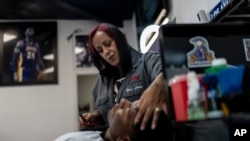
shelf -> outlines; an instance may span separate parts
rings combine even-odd
[[[249,2],[249,0],[231,0],[231,3],[229,4],[223,9],[212,19],[211,19],[210,23],[227,22],[250,22],[250,6],[248,6]]]
[[[77,76],[82,75],[98,75],[98,70],[94,67],[89,67],[91,68],[86,68],[76,69],[76,71],[75,71]]]

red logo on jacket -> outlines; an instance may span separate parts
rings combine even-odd
[[[131,81],[135,81],[139,79],[140,77],[140,75],[133,75],[130,79]]]

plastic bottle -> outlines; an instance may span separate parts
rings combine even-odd
[[[218,59],[214,59],[212,62],[212,66],[211,67],[206,69],[205,72],[207,74],[215,74],[224,69],[227,68],[227,62],[225,58],[216,58]]]

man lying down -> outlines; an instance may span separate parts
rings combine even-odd
[[[93,129],[91,130],[84,130],[86,131],[68,133],[58,137],[55,141],[156,141],[160,140],[171,141],[173,138],[174,131],[173,129],[173,125],[166,115],[163,111],[155,111],[156,113],[160,115],[158,121],[156,128],[152,130],[151,128],[151,124],[150,124],[153,119],[152,116],[148,123],[145,129],[144,130],[140,130],[140,123],[136,125],[135,126],[133,121],[134,121],[137,111],[133,103],[130,102],[124,99],[120,101],[120,103],[116,105],[109,111],[108,116],[109,127],[103,127],[98,130]]]
[[[108,116],[109,127],[91,128],[85,130],[80,132],[75,132],[64,134],[60,136],[53,141],[229,141],[229,133],[226,124],[220,120],[204,121],[197,122],[197,123],[192,125],[186,124],[177,125],[172,123],[168,118],[163,111],[154,111],[160,115],[156,127],[153,131],[151,128],[152,116],[144,130],[140,130],[140,123],[135,126],[133,122],[135,118],[137,111],[133,103],[123,99],[120,103],[116,105],[109,111]]]

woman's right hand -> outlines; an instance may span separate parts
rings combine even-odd
[[[91,113],[84,113],[79,116],[80,129],[91,127],[102,126],[104,123],[101,116],[99,112],[93,112]]]

